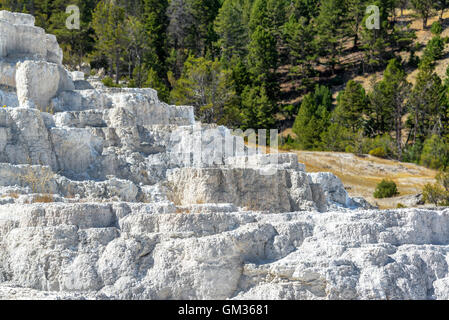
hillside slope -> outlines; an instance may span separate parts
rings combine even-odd
[[[378,204],[381,209],[396,208],[398,203],[404,204],[403,196],[408,196],[420,193],[424,185],[428,183],[433,183],[436,171],[417,165],[390,160],[382,159],[371,156],[358,156],[347,153],[296,151],[300,162],[305,164],[307,172],[317,172],[328,171],[333,173],[340,178],[351,196],[359,197],[363,197],[373,204]],[[376,186],[381,180],[386,178],[395,181],[398,186],[400,196],[395,198],[387,199],[374,199],[373,194]]]

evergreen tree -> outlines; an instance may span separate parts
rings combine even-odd
[[[248,71],[248,69],[246,65],[241,58],[237,57],[238,56],[233,56],[230,63],[231,73],[232,78],[234,85],[235,90],[238,96],[241,96],[245,87],[250,85],[251,83],[251,76]]]
[[[353,39],[353,47],[357,49],[359,39],[359,35],[362,24],[364,18],[367,5],[367,0],[345,0],[347,16],[347,25],[348,33]]]
[[[312,18],[314,18],[318,16],[319,12],[319,8],[320,0],[295,0],[291,1],[289,6],[287,6],[287,15],[294,15],[296,19],[305,18],[307,22],[310,22]]]
[[[445,89],[440,78],[434,73],[432,68],[425,67],[427,68],[421,68],[418,74],[416,82],[411,94],[409,104],[410,118],[413,129],[410,133],[413,135],[413,143],[415,143],[419,140],[423,141],[425,138],[429,137],[432,133],[436,134],[440,134],[443,129],[443,120],[446,113],[445,98]]]
[[[363,87],[358,83],[352,80],[347,83],[345,90],[341,92],[337,100],[337,106],[334,111],[337,122],[344,126],[346,126],[351,129],[354,133],[364,128],[365,121],[364,120],[364,114],[366,113],[368,105],[368,99],[365,91]]]
[[[367,14],[362,22],[361,41],[365,54],[364,67],[366,72],[366,68],[370,68],[373,71],[384,65],[389,59],[393,58],[392,51],[387,49],[393,47],[394,29],[392,25],[389,21],[389,18],[392,13],[392,9],[391,0],[378,0],[373,4],[379,7],[380,11],[380,29],[368,29],[366,26],[366,22],[369,17]]]
[[[435,170],[441,169],[445,170],[449,164],[449,145],[445,139],[435,134],[428,139],[424,142],[423,149],[420,160],[420,164]]]
[[[338,57],[341,51],[341,36],[343,32],[343,28],[344,4],[343,0],[322,0],[320,8],[320,12],[317,18],[317,34],[318,46],[321,50],[320,53],[326,60],[326,64],[330,66],[332,71],[335,72],[335,67],[338,63]]]
[[[432,68],[437,60],[442,58],[443,56],[444,51],[445,43],[444,39],[437,35],[430,40],[427,45],[421,58],[420,65],[421,68]]]
[[[332,107],[332,94],[328,88],[324,86],[317,86],[314,93],[309,93],[304,98],[293,126],[293,131],[297,136],[297,140],[301,149],[308,150],[318,149],[322,147],[321,138],[323,132],[325,132],[330,124],[330,114]]]
[[[389,62],[382,81],[376,84],[370,98],[370,104],[374,125],[374,129],[378,135],[389,133],[394,130],[399,159],[401,159],[403,146],[402,141],[402,119],[406,111],[405,105],[410,92],[411,86],[407,81],[407,76],[398,59],[394,59]]]
[[[440,17],[439,15],[440,20],[442,20],[444,15],[445,9],[446,11],[449,7],[449,0],[436,0],[436,10],[437,8],[440,12]]]
[[[221,0],[188,0],[192,2],[191,6],[194,19],[194,31],[195,47],[194,52],[203,56],[213,51],[213,44],[218,40],[217,35],[214,30],[214,22],[219,12],[221,5]]]
[[[169,37],[171,42],[171,46],[176,50],[183,49],[189,49],[193,50],[195,46],[195,29],[194,22],[195,18],[193,14],[193,9],[190,0],[171,0],[169,6],[167,10],[167,15],[169,19],[168,32]]]
[[[108,59],[111,71],[113,66],[115,70],[115,80],[117,85],[119,83],[120,75],[120,67],[127,39],[125,20],[125,10],[121,7],[115,4],[114,0],[101,0],[98,4],[94,11],[92,24],[96,35],[96,46],[98,53],[104,56]]]
[[[422,18],[423,28],[424,30],[427,26],[427,22],[433,8],[435,0],[411,0],[411,2],[414,8],[419,14]]]
[[[353,133],[352,130],[337,122],[331,117],[331,123],[326,131],[322,132],[321,137],[323,149],[328,151],[343,152],[354,152],[353,144],[357,143],[358,134]]]
[[[195,109],[195,113],[199,120],[208,123],[218,123],[223,124],[223,122],[228,116],[228,110],[233,110],[232,105],[235,101],[235,95],[230,71],[222,68],[218,60],[211,61],[201,57],[197,58],[190,56],[185,62],[182,76],[177,80],[172,79],[172,85],[173,89],[170,94],[172,102],[179,105],[192,105]]]
[[[401,12],[401,17],[405,16],[404,15],[404,11],[407,7],[409,3],[409,0],[397,0],[397,6],[400,8]]]
[[[241,58],[245,57],[247,53],[247,47],[249,35],[248,32],[248,27],[245,23],[244,18],[245,20],[244,13],[245,5],[244,0],[225,0],[215,21],[215,31],[218,35],[219,39],[217,43],[220,48],[223,61],[225,63],[229,62],[231,58],[235,55]]]
[[[148,43],[146,40],[146,32],[144,24],[137,18],[132,16],[128,16],[126,20],[126,24],[127,39],[125,51],[128,55],[127,59],[128,65],[128,75],[130,79],[134,77],[132,80],[132,84],[138,87],[141,87],[145,77],[144,62],[145,53],[147,52],[148,48]]]
[[[305,18],[296,19],[296,17],[292,15],[284,26],[284,42],[288,49],[288,53],[289,61],[292,66],[290,72],[292,76],[299,77],[302,84],[302,88],[307,88],[309,84],[309,80],[313,75],[313,64],[318,58],[316,42],[314,38],[314,28],[312,24],[308,24]]]
[[[169,22],[167,15],[168,5],[168,0],[144,0],[144,23],[146,34],[143,40],[146,41],[149,49],[145,58],[145,63],[158,73],[158,77],[165,78],[167,70],[165,66],[166,60],[168,56],[167,30]]]
[[[279,88],[275,73],[277,67],[278,57],[276,47],[276,41],[272,35],[261,26],[258,26],[252,35],[250,45],[249,43],[248,66],[248,70],[251,76],[251,79],[255,85],[262,86],[266,89],[265,93],[269,96],[271,100],[275,100],[278,95]]]
[[[286,8],[287,0],[255,0],[252,7],[250,20],[249,25],[251,32],[255,32],[258,27],[260,26],[271,33],[271,35],[275,37],[279,35],[279,31],[281,26],[286,22]]]
[[[170,98],[170,93],[167,87],[164,82],[160,80],[158,73],[153,69],[148,70],[148,75],[146,80],[144,84],[145,87],[148,87],[153,89],[157,91],[158,97],[161,101],[169,102]]]
[[[242,126],[243,129],[272,129],[275,124],[275,120],[273,116],[275,108],[275,106],[273,102],[267,94],[265,87],[261,86],[247,86],[242,93],[242,108],[241,112]]]
[[[167,12],[170,21],[168,28],[173,47],[176,49],[188,49],[198,55],[205,56],[207,52],[212,50],[212,44],[217,41],[216,35],[213,28],[215,19],[218,14],[220,6],[219,0],[210,0],[206,1],[200,0],[171,0]]]
[[[443,31],[443,27],[441,23],[439,21],[435,21],[432,25],[430,30],[432,34],[432,35],[436,36],[440,36]]]

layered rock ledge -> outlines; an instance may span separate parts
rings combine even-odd
[[[196,123],[192,107],[167,105],[158,99],[157,92],[151,89],[112,89],[84,79],[82,74],[69,72],[62,66],[62,52],[53,36],[36,27],[32,16],[0,11],[0,299],[397,299],[449,299],[449,211],[408,209],[388,211],[376,210],[363,199],[350,198],[339,178],[330,173],[307,173],[295,154],[263,154],[245,145],[244,138],[224,127]]]
[[[375,210],[369,211],[310,213],[263,214],[235,210],[232,206],[218,206],[206,213],[178,213],[176,207],[169,203],[164,204],[87,203],[83,204],[56,204],[4,205],[0,210],[0,299],[36,297],[40,298],[85,299],[447,299],[449,280],[448,258],[449,250],[449,211],[410,209],[379,212]]]

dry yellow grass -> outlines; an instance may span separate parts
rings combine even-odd
[[[47,194],[43,194],[45,195],[39,195],[33,198],[33,203],[50,203],[54,202],[54,198],[53,195]]]
[[[278,152],[289,152],[297,154],[299,162],[305,164],[307,172],[331,172],[341,179],[346,189],[351,197],[363,197],[371,203],[377,205],[382,209],[396,208],[401,196],[413,195],[421,193],[425,184],[430,183],[435,183],[436,171],[414,164],[379,158],[367,155],[359,156],[350,153],[330,152],[321,152],[290,150],[281,150]],[[398,197],[389,199],[374,199],[373,194],[378,183],[384,179],[388,179],[393,180],[397,184],[400,194]],[[270,147],[261,147],[263,152],[270,153]]]
[[[421,166],[368,156],[361,157],[351,154],[343,153],[323,152],[291,151],[298,154],[299,161],[305,164],[308,172],[332,172],[341,179],[349,194],[354,197],[363,197],[373,204],[377,204],[382,208],[395,208],[399,202],[398,198],[386,199],[374,199],[373,194],[378,183],[383,179],[389,179],[395,181],[398,187],[401,196],[417,194],[420,193],[425,184],[435,182],[436,171],[425,168]]]
[[[10,193],[5,194],[0,197],[2,198],[6,198],[10,197],[11,198],[18,199],[20,195],[18,193],[14,192],[10,192]]]

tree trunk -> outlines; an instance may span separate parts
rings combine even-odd
[[[112,78],[114,73],[113,61],[112,58],[110,58],[108,59],[109,65],[109,69],[108,67],[107,75]]]
[[[397,110],[396,119],[396,139],[398,151],[398,160],[401,161],[402,159],[402,122],[401,111],[399,110]]]
[[[116,68],[115,72],[116,74],[116,83],[118,86],[119,82],[119,71],[120,57],[118,53],[116,55],[116,59],[115,64],[116,62]]]
[[[412,141],[413,145],[416,144],[417,128],[417,123],[418,121],[416,112],[417,112],[416,108],[415,107],[414,113],[414,117],[413,134],[413,139]]]
[[[356,50],[358,46],[358,32],[356,32],[354,36],[353,47],[354,50]]]

